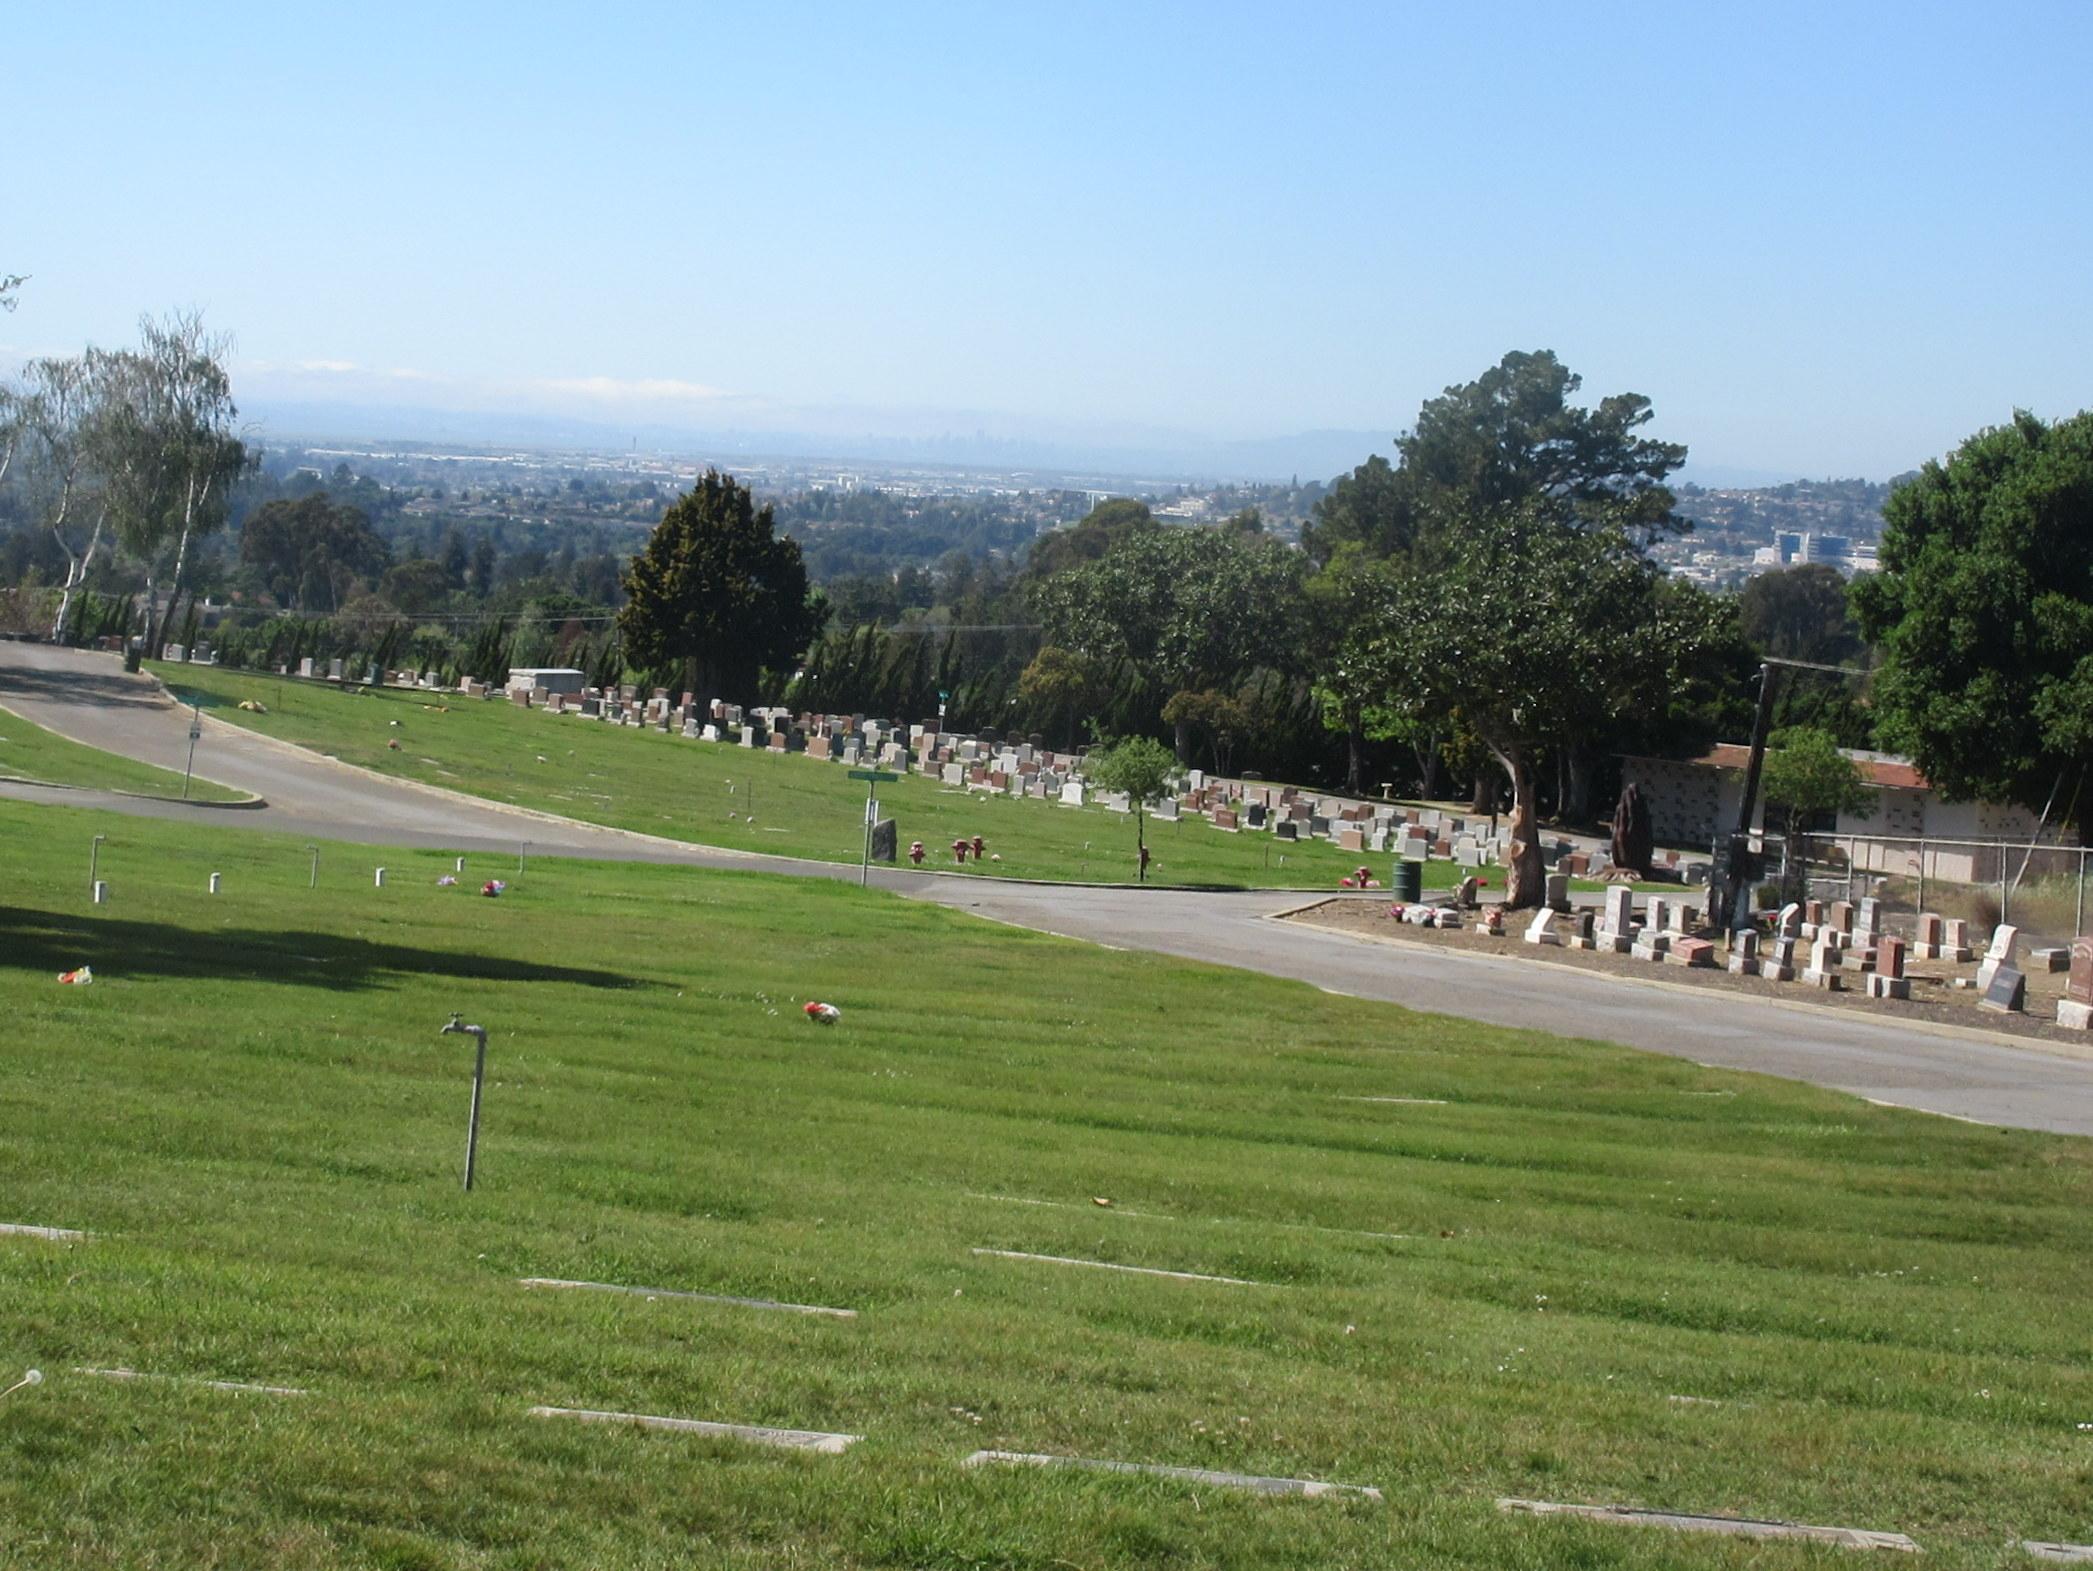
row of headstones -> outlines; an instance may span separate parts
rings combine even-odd
[[[1921,912],[1917,938],[1910,942],[1886,929],[1880,902],[1872,898],[1861,901],[1791,903],[1780,911],[1764,952],[1755,927],[1733,932],[1728,970],[1782,982],[1795,980],[1798,945],[1810,945],[1800,981],[1828,991],[1841,990],[1850,971],[1858,974],[1870,998],[1909,999],[1911,983],[1905,972],[1906,957],[1967,962],[1971,957],[1966,920]],[[1525,934],[1526,942],[1631,954],[1637,958],[1693,966],[1713,966],[1715,945],[1694,935],[1698,914],[1693,906],[1652,896],[1642,923],[1635,922],[1633,890],[1621,886],[1608,891],[1603,915],[1595,921],[1589,910],[1572,913],[1568,931],[1555,927],[1568,891],[1549,879],[1548,904],[1534,914]],[[2026,976],[2014,963],[2019,929],[2002,923],[1994,929],[1974,980],[1983,1006],[2001,1012],[2025,1012]],[[2058,1003],[2057,1024],[2077,1029],[2093,1029],[2093,939],[2077,938],[2070,947],[2034,951],[2048,969],[2068,969],[2065,997]],[[1492,910],[1477,930],[1502,935],[1502,910]]]
[[[169,663],[192,663],[214,666],[218,664],[216,652],[208,646],[187,647],[180,643],[170,642],[163,646],[162,659]]]

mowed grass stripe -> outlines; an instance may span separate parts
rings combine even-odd
[[[324,1402],[235,1402],[173,1386],[151,1403],[89,1379],[8,1398],[0,1512],[32,1542],[92,1542],[100,1563],[646,1566],[674,1561],[1132,1566],[1524,1565],[1580,1532],[1620,1566],[1734,1565],[1738,1544],[1500,1517],[1497,1497],[1697,1504],[1768,1520],[1909,1525],[1940,1565],[1994,1564],[2002,1540],[2083,1538],[2083,1420],[2093,1415],[2093,1366],[2072,1297],[2093,1236],[2086,1143],[1948,1124],[1799,1087],[1320,995],[1286,983],[1063,944],[877,896],[717,873],[536,863],[499,903],[434,888],[448,856],[385,851],[392,879],[306,889],[302,846],[62,810],[0,808],[0,999],[11,1019],[4,1214],[94,1230],[94,1247],[0,1249],[0,1363],[208,1370],[253,1380],[290,1370]],[[1061,1469],[956,1469],[980,1448],[1267,1476],[1372,1480],[1388,1510],[1310,1509],[1239,1493],[1086,1485]],[[760,1445],[708,1451],[522,1416],[549,1399],[608,1414],[713,1416],[877,1437],[832,1469]],[[790,1314],[638,1314],[617,1294],[521,1294],[521,1277],[658,1284],[860,1309],[852,1328]],[[1365,1113],[1325,1094],[1379,1084],[1443,1090],[1430,1143],[1356,1141]],[[433,1034],[455,1008],[492,1030],[478,1189],[457,1187],[471,1052]],[[1265,1294],[972,1259],[981,1245],[1288,1284]],[[85,906],[86,836],[105,831],[127,892],[123,921]],[[1157,1227],[1076,1209],[988,1206],[965,1192],[1088,1198],[1173,1217]],[[843,1003],[844,1023],[820,1033],[791,1017],[809,994]],[[1353,1224],[1421,1232],[1400,1248],[1313,1230]],[[56,988],[52,973],[89,959],[96,988]],[[221,867],[233,893],[208,903],[198,873]],[[1258,1097],[1290,1138],[1260,1139]]]

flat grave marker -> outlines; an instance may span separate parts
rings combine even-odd
[[[857,1319],[857,1311],[850,1309],[691,1291],[563,1279],[523,1278],[517,1280],[521,1287],[539,1289],[596,1291],[644,1297],[691,1301],[738,1307],[844,1319]]]
[[[1244,1474],[1200,1468],[988,1450],[981,1450],[964,1458],[964,1466],[1006,1465],[1072,1469],[1162,1477],[1221,1487],[1241,1489],[1264,1494],[1293,1495],[1311,1498],[1350,1496],[1378,1501],[1384,1499],[1378,1488],[1310,1480]]]
[[[52,1241],[80,1241],[88,1237],[84,1231],[31,1224],[11,1223],[0,1223],[0,1236],[17,1236],[32,1237]]]
[[[312,1394],[308,1389],[255,1383],[142,1372],[120,1367],[74,1366],[73,1373],[121,1382],[142,1381],[156,1381],[191,1385],[206,1389],[240,1393],[293,1397],[300,1397]]]
[[[716,1422],[666,1416],[579,1409],[540,1405],[531,1407],[529,1416],[570,1418],[583,1423],[627,1424],[638,1428],[682,1432],[826,1454],[839,1454],[864,1437],[852,1434]]]
[[[1497,1501],[1499,1511],[1547,1516],[1564,1516],[1625,1525],[1642,1525],[1760,1539],[1801,1539],[1857,1549],[1878,1549],[1917,1553],[1920,1547],[1906,1535],[1851,1528],[1819,1526],[1755,1519],[1707,1516],[1624,1507],[1579,1505],[1506,1498]]]
[[[977,1247],[969,1251],[974,1255],[1019,1261],[1049,1263],[1179,1280],[1231,1285],[1265,1286],[1270,1285],[1226,1276],[1187,1272],[1025,1252]]]

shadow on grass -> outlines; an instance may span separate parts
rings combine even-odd
[[[385,977],[418,975],[501,982],[550,982],[620,990],[647,985],[637,979],[611,972],[535,962],[517,958],[410,947],[318,932],[189,929],[175,924],[91,918],[0,905],[0,969],[59,972],[85,964],[106,978],[215,978],[233,981],[278,981],[337,990],[355,990],[378,985]]]

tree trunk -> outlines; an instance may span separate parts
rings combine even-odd
[[[1473,777],[1470,810],[1473,815],[1494,814],[1497,785],[1493,772],[1485,765],[1477,769]]]
[[[1591,799],[1595,770],[1588,749],[1574,740],[1566,745],[1567,785],[1560,813],[1561,820],[1567,825],[1581,825],[1590,821]]]
[[[1363,794],[1362,781],[1364,770],[1365,739],[1361,727],[1354,725],[1346,730],[1347,766],[1344,789],[1347,794],[1356,796]]]
[[[1544,904],[1546,873],[1538,842],[1534,797],[1534,782],[1529,760],[1523,748],[1515,745],[1493,749],[1512,784],[1513,797],[1507,867],[1507,908],[1515,910],[1532,909]]]
[[[1439,751],[1440,735],[1436,730],[1427,735],[1422,743],[1413,742],[1413,748],[1418,766],[1420,794],[1425,801],[1437,800],[1436,791],[1440,769]]]
[[[83,592],[86,578],[97,553],[107,515],[106,507],[99,516],[85,552],[77,559],[72,558],[68,550],[69,562],[67,580],[63,589],[51,636],[53,643],[64,643],[72,603],[76,593]]]
[[[1174,724],[1174,750],[1177,761],[1181,767],[1190,767],[1192,741],[1192,728],[1189,720],[1181,719]]]

